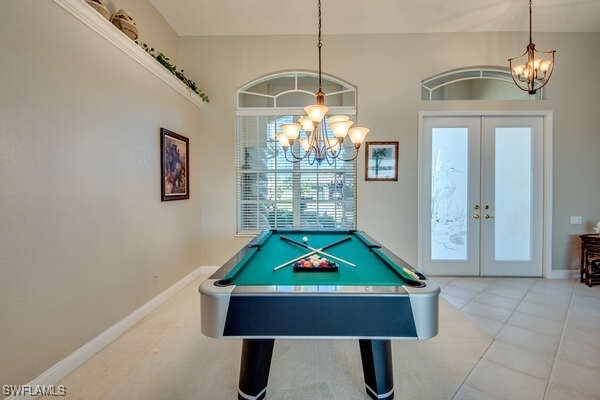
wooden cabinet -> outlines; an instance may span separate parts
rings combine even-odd
[[[584,282],[589,286],[600,283],[600,234],[586,234],[580,235],[581,243],[581,253],[580,276],[580,282]]]

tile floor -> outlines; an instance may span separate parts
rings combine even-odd
[[[590,288],[573,280],[556,280],[517,278],[456,278],[436,277],[436,281],[441,285],[443,297],[494,339],[492,343],[456,393],[454,400],[488,399],[569,400],[583,400],[600,399],[600,311],[600,286]]]
[[[440,302],[440,334],[425,342],[393,341],[393,355],[396,398],[406,400],[519,400],[577,400],[600,399],[600,286],[589,288],[574,281],[515,278],[456,278],[436,277],[444,295]],[[203,277],[184,289],[115,341],[60,382],[67,386],[67,399],[235,399],[241,344],[238,340],[217,340],[204,337],[200,334],[198,285]],[[358,345],[353,341],[313,341],[288,340],[276,342],[267,398],[274,400],[364,400]]]

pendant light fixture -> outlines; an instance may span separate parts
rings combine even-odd
[[[293,162],[307,162],[310,166],[316,162],[319,166],[324,160],[331,166],[336,160],[351,161],[357,158],[361,145],[370,129],[362,127],[352,127],[353,123],[348,116],[342,115],[327,116],[328,109],[325,105],[325,94],[322,88],[322,71],[321,54],[322,46],[321,31],[322,27],[321,16],[321,0],[318,0],[318,82],[319,86],[316,96],[316,104],[305,107],[306,116],[301,117],[296,123],[282,124],[281,131],[276,134],[277,139],[284,150],[286,160]],[[353,144],[352,155],[345,157],[343,144],[347,135]]]
[[[526,91],[532,95],[547,84],[552,74],[554,67],[554,59],[556,50],[546,51],[542,51],[536,50],[535,45],[532,41],[532,1],[529,0],[529,42],[524,53],[519,56],[508,59],[511,73],[514,82],[521,90]]]

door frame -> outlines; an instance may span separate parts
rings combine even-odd
[[[423,122],[425,117],[471,117],[475,116],[484,117],[518,117],[529,116],[542,117],[543,121],[542,132],[542,171],[543,175],[542,200],[543,205],[542,222],[542,277],[547,278],[551,277],[552,271],[552,209],[553,175],[553,111],[548,110],[512,111],[419,111],[418,116],[418,235],[417,239],[418,261],[418,268],[427,273],[423,260],[424,254],[422,247],[424,242],[425,228],[430,222],[425,218],[422,203],[425,196],[424,192],[425,176],[421,163],[423,158],[424,142]]]

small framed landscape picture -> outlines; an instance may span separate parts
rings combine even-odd
[[[365,179],[367,181],[398,181],[398,142],[391,141],[389,142],[366,142],[365,150],[366,154]]]
[[[161,197],[162,201],[189,199],[189,139],[162,127],[160,132],[161,150]]]

